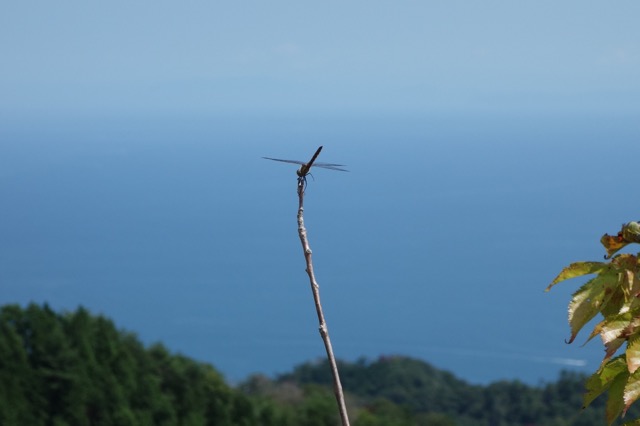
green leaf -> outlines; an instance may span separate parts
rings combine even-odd
[[[635,373],[631,374],[625,386],[624,393],[624,400],[625,406],[623,412],[623,416],[629,408],[640,396],[640,370],[636,370]]]
[[[640,366],[640,335],[636,334],[629,340],[625,353],[627,361],[627,366],[630,373],[635,373]]]
[[[640,243],[640,223],[631,221],[623,226],[621,231],[623,238],[627,241],[631,242]]]
[[[609,360],[625,342],[625,338],[618,338],[613,340],[606,345],[605,346],[605,355],[602,362],[603,364],[609,361]]]
[[[560,273],[544,291],[548,291],[555,285],[560,282],[565,280],[577,277],[601,272],[601,271],[610,267],[608,263],[598,262],[576,262],[563,269]]]
[[[610,276],[611,280],[610,282],[607,282],[607,290],[604,290],[608,293],[606,300],[601,309],[601,313],[605,318],[617,315],[618,313],[622,311],[626,301],[624,293],[616,277]]]
[[[624,397],[625,386],[628,380],[629,374],[625,367],[622,373],[618,374],[613,380],[609,389],[608,398],[606,404],[606,420],[610,426],[616,418],[621,414],[625,406]]]
[[[574,342],[573,341],[582,327],[586,324],[598,314],[605,298],[605,287],[606,281],[605,277],[600,276],[593,279],[588,282],[575,292],[569,306],[569,324],[572,332],[568,343]]]
[[[620,356],[610,361],[595,373],[587,380],[586,385],[587,392],[585,393],[583,403],[583,408],[585,408],[596,398],[608,389],[612,384],[614,379],[619,375],[627,372],[626,363],[624,357]]]
[[[596,324],[594,328],[585,342],[582,346],[583,346],[591,340],[596,336],[598,336],[601,332],[605,324],[604,320]]]
[[[637,301],[637,298],[640,293],[640,278],[638,272],[633,270],[626,271],[628,279],[631,298],[632,296],[632,301]]]

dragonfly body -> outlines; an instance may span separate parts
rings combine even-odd
[[[294,160],[290,160],[273,158],[269,157],[262,157],[262,158],[271,160],[276,161],[294,164],[299,164],[300,168],[296,172],[301,182],[306,182],[306,177],[309,173],[312,166],[317,167],[333,170],[348,172],[348,170],[341,168],[345,165],[338,164],[318,162],[315,161],[324,146],[320,146],[317,150],[309,162],[305,162]]]

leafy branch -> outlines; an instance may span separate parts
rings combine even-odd
[[[559,282],[572,278],[588,275],[596,275],[574,293],[569,304],[568,317],[571,335],[566,343],[572,343],[582,328],[599,314],[604,318],[595,325],[586,342],[599,335],[605,347],[605,356],[598,370],[587,380],[583,408],[587,406],[597,397],[607,391],[606,418],[609,425],[619,416],[623,417],[631,405],[640,398],[640,254],[614,254],[630,243],[640,243],[640,222],[630,222],[623,225],[621,230],[615,237],[605,234],[600,240],[607,252],[605,258],[609,262],[577,262],[565,267],[546,289],[548,291]],[[622,354],[613,357],[626,342],[626,348]],[[640,425],[640,419],[625,423],[625,425]]]

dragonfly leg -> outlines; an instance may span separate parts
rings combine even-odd
[[[298,179],[298,187],[302,189],[302,191],[306,190],[307,183],[306,176],[299,176]]]

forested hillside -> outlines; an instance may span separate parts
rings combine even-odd
[[[30,305],[24,310],[17,306],[5,306],[0,313],[0,327],[2,338],[0,342],[0,425],[137,425],[217,424],[221,425],[254,424],[251,415],[251,402],[241,394],[229,388],[216,370],[209,365],[198,363],[179,355],[171,355],[161,344],[145,348],[133,334],[118,331],[110,320],[100,316],[93,317],[82,307],[73,313],[57,314],[46,306]]]
[[[338,425],[336,406],[330,386],[331,377],[325,362],[307,363],[280,377],[252,376],[236,388],[228,385],[214,367],[170,352],[159,343],[145,348],[134,334],[117,329],[111,320],[91,314],[81,307],[74,312],[56,313],[48,307],[31,304],[26,308],[9,304],[0,310],[0,425],[58,426],[69,425],[297,425]],[[485,386],[470,385],[449,373],[436,369],[424,362],[404,357],[385,357],[372,362],[364,360],[340,365],[352,423],[356,426],[392,425],[551,425],[602,425],[604,417],[602,403],[580,411],[584,377],[571,373],[564,373],[557,382],[534,388],[517,382],[500,382]],[[631,412],[627,415],[634,419],[639,414]]]

